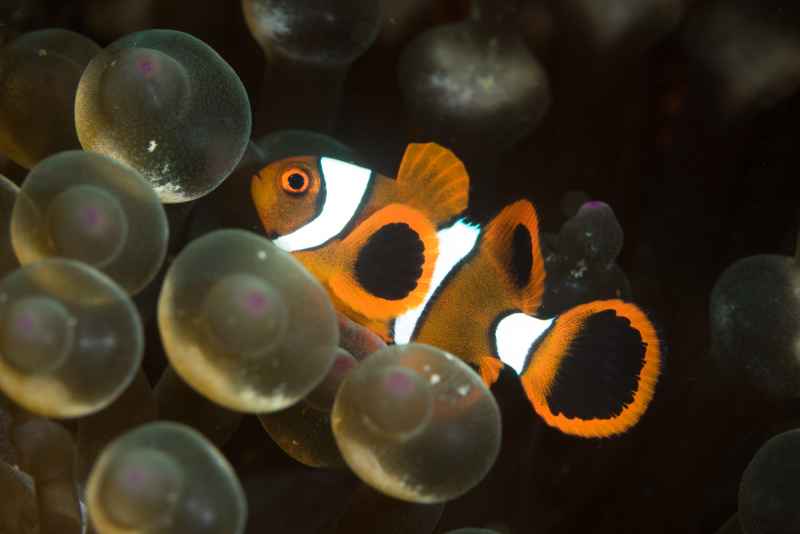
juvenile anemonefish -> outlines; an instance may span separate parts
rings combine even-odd
[[[457,355],[477,368],[488,387],[496,382],[504,364],[517,371],[531,405],[546,423],[566,433],[586,437],[605,437],[623,433],[636,424],[651,401],[660,370],[660,343],[652,323],[636,305],[618,300],[597,301],[577,306],[554,318],[543,320],[535,316],[542,300],[545,276],[536,211],[525,199],[504,208],[485,228],[464,219],[470,182],[463,164],[449,151],[433,143],[408,145],[396,181],[352,164],[325,157],[297,157],[271,163],[252,178],[252,196],[265,230],[278,246],[293,253],[329,290],[338,310],[392,342],[425,342]]]

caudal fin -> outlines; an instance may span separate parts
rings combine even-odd
[[[605,300],[579,305],[558,316],[530,348],[527,365],[521,375],[523,387],[536,412],[551,426],[565,433],[583,437],[608,437],[625,432],[638,423],[650,404],[661,369],[661,344],[653,324],[637,305],[617,300]]]

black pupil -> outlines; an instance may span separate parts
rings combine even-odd
[[[290,188],[296,191],[298,191],[302,189],[305,183],[305,177],[299,173],[295,173],[289,176],[288,181]]]

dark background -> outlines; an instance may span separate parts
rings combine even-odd
[[[625,244],[618,262],[630,280],[634,300],[650,312],[665,340],[666,362],[654,402],[640,424],[624,436],[605,440],[578,440],[546,428],[533,413],[513,377],[505,376],[494,390],[503,409],[504,446],[493,472],[479,487],[445,507],[435,533],[466,526],[484,526],[515,533],[586,532],[715,532],[735,512],[739,478],[754,453],[771,435],[800,424],[800,403],[771,401],[743,385],[733,384],[709,355],[708,297],[717,278],[735,259],[762,253],[794,254],[797,221],[798,135],[800,104],[791,68],[780,70],[777,91],[756,93],[734,112],[718,109],[731,80],[752,75],[764,51],[756,47],[723,79],[698,58],[686,38],[710,1],[660,2],[677,14],[675,21],[632,27],[610,46],[601,47],[563,2],[519,1],[517,15],[504,21],[504,31],[520,31],[549,76],[552,103],[540,123],[509,149],[491,157],[491,132],[485,138],[486,149],[465,143],[454,148],[472,174],[471,217],[483,222],[510,200],[527,196],[536,204],[544,232],[556,233],[567,217],[563,200],[569,190],[609,203],[625,231]],[[224,450],[246,487],[250,508],[247,532],[431,532],[439,508],[400,504],[373,494],[346,472],[312,470],[294,462],[272,443],[254,418],[247,418]],[[461,20],[468,14],[467,1],[425,1],[407,18],[388,24],[375,44],[354,62],[346,78],[330,135],[357,151],[370,167],[393,177],[405,146],[425,125],[410,123],[397,75],[397,59],[407,43],[428,28]],[[120,11],[101,24],[88,25],[86,14],[97,2],[45,2],[25,20],[26,29],[63,26],[88,35],[104,46],[119,35],[150,26],[190,32],[216,49],[238,72],[256,109],[273,93],[262,91],[264,57],[245,25],[238,0],[162,0],[143,22]],[[766,20],[800,34],[799,9],[789,1],[726,2],[750,11],[752,20]],[[318,127],[300,105],[282,116],[280,127]],[[176,236],[199,218],[172,208]],[[265,115],[255,117],[254,138],[277,128]],[[295,93],[306,91],[295,79],[267,80]],[[3,172],[19,180],[25,174],[9,165]],[[164,362],[150,363],[148,370],[154,379]]]

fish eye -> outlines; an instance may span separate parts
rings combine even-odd
[[[297,195],[305,193],[309,188],[311,181],[309,174],[305,169],[298,167],[290,167],[283,172],[281,179],[281,184],[284,191],[290,194]]]

